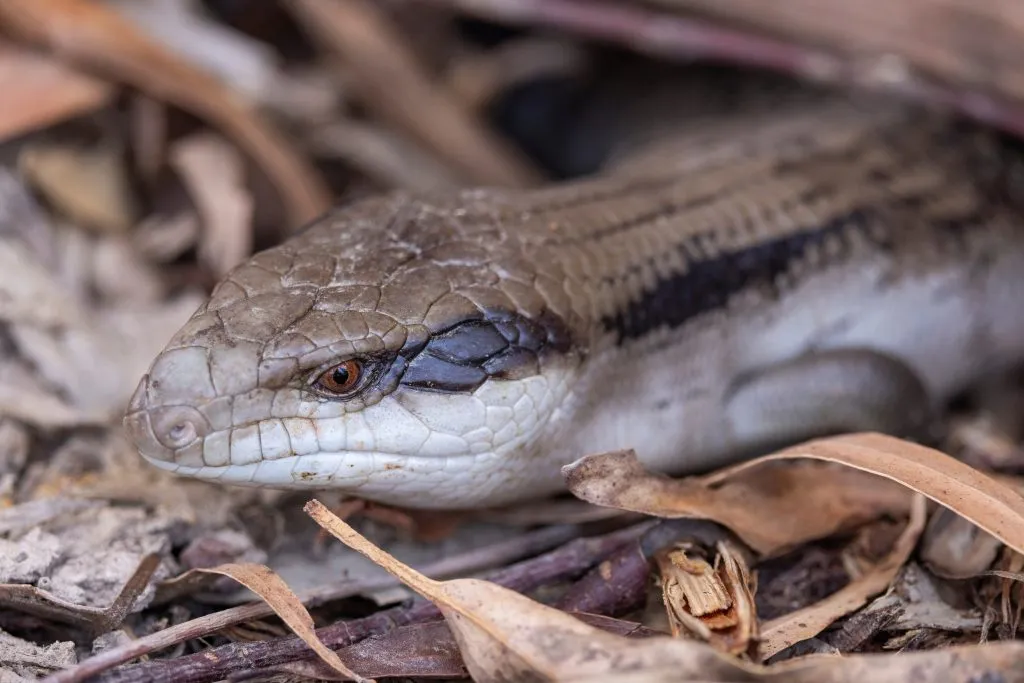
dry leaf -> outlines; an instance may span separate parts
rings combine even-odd
[[[610,680],[614,675],[638,669],[672,667],[678,680],[686,677],[730,681],[748,680],[752,670],[703,644],[659,637],[637,640],[618,637],[594,628],[563,612],[537,603],[515,592],[482,580],[460,579],[442,582],[429,579],[378,548],[314,500],[304,508],[322,527],[350,547],[363,554],[439,606],[459,644],[466,665],[475,681],[591,679]]]
[[[0,280],[0,318],[3,322],[18,323],[44,327],[53,327],[79,323],[83,318],[74,296],[54,278],[53,274],[49,271],[19,242],[12,240],[0,240],[0,271],[5,275]]]
[[[46,270],[53,269],[57,263],[56,234],[48,216],[19,176],[7,167],[0,166],[0,242],[19,242],[27,248],[29,254]]]
[[[35,144],[22,150],[18,160],[20,170],[47,199],[77,225],[103,233],[126,233],[135,221],[138,212],[123,156],[114,145],[101,145],[94,147],[81,147],[53,144]]]
[[[0,41],[0,99],[0,140],[5,140],[99,109],[110,102],[116,90],[111,85],[86,74],[73,70],[56,59],[24,49],[4,41]]]
[[[264,565],[239,563],[222,565],[212,568],[191,570],[197,573],[207,573],[228,576],[260,596],[289,627],[298,636],[328,665],[337,673],[360,682],[373,683],[349,670],[335,652],[322,643],[316,634],[314,622],[300,600],[280,577]]]
[[[78,408],[69,404],[40,382],[38,378],[19,362],[0,360],[0,416],[10,417],[35,426],[46,428],[59,428],[75,426],[92,426],[104,424],[108,421],[109,416],[99,411]]]
[[[715,483],[764,462],[796,458],[813,458],[842,464],[881,476],[901,484],[958,513],[1018,552],[1024,552],[1024,497],[1001,481],[937,450],[878,433],[858,433],[810,441],[711,475],[707,479],[708,483]]]
[[[593,504],[669,518],[683,517],[713,520],[731,529],[752,548],[763,555],[774,555],[811,540],[825,537],[883,515],[904,516],[912,498],[905,489],[876,477],[852,470],[814,463],[775,464],[711,481],[707,478],[693,477],[677,480],[646,471],[632,450],[585,457],[563,468],[568,487],[576,496]]]
[[[253,157],[275,184],[288,210],[292,225],[298,227],[322,213],[330,204],[330,194],[318,172],[299,155],[277,131],[213,77],[187,63],[141,34],[127,21],[110,9],[86,0],[0,0],[0,21],[9,34],[25,41],[46,46],[71,62],[100,72],[109,77],[129,84],[161,100],[170,102],[217,125]]]
[[[219,278],[246,259],[252,248],[252,230],[253,200],[246,187],[246,170],[244,162],[237,149],[215,134],[197,134],[175,143],[171,152],[171,162],[181,175],[198,209],[203,228],[199,246],[200,258]]]
[[[209,18],[195,0],[103,0],[147,35],[187,61],[218,76],[222,81],[248,98],[261,99],[277,80],[276,73],[280,58],[270,46]]]
[[[657,636],[641,639],[622,638],[595,629],[569,615],[491,583],[473,579],[460,579],[443,582],[432,581],[385,553],[332,514],[320,501],[310,501],[304,509],[324,528],[348,546],[365,555],[439,606],[456,638],[469,672],[477,683],[514,680],[600,681],[650,683],[661,681],[746,682],[761,680],[772,683],[893,683],[911,680],[927,680],[931,683],[972,683],[983,680],[1024,681],[1024,643],[1012,642],[892,655],[865,655],[836,658],[806,658],[768,667],[734,661],[704,644]]]
[[[541,176],[524,155],[495,134],[451,95],[443,85],[436,83],[417,60],[380,8],[365,0],[336,3],[329,0],[295,0],[287,4],[302,27],[317,41],[333,53],[342,63],[359,63],[361,68],[350,72],[365,104],[384,118],[394,122],[450,163],[451,167],[478,184],[526,186],[536,183]]]
[[[126,305],[132,306],[147,305],[158,308],[165,304],[166,286],[155,269],[141,258],[128,239],[120,236],[105,236],[93,240],[85,250],[88,260],[87,265],[91,265],[90,272],[83,273],[88,279],[82,284],[91,287],[99,298],[113,306]]]
[[[32,360],[42,375],[71,399],[74,405],[89,410],[88,415],[119,417],[138,381],[160,349],[202,302],[197,295],[179,297],[159,306],[127,307],[90,312],[91,318],[80,325],[61,330],[47,330],[25,325],[12,326],[11,333],[23,355]]]
[[[157,554],[147,554],[141,558],[138,565],[109,605],[102,607],[95,607],[70,601],[56,595],[52,592],[30,585],[13,583],[0,585],[0,608],[24,612],[59,622],[75,625],[97,635],[118,628],[147,586],[162,561]]]
[[[193,210],[184,209],[168,215],[153,214],[143,219],[132,233],[132,242],[138,252],[156,262],[169,262],[177,258],[196,243],[200,234],[199,218]]]
[[[888,554],[862,575],[856,578],[843,588],[817,603],[762,624],[760,653],[764,660],[798,642],[815,636],[840,618],[863,606],[871,598],[887,589],[910,556],[924,527],[927,518],[925,499],[916,495],[910,520]]]
[[[780,460],[813,459],[836,463],[893,481],[948,507],[1016,550],[1024,549],[1024,498],[1002,482],[936,450],[878,433],[858,433],[809,441],[705,476],[675,480],[645,471],[632,451],[587,456],[562,469],[572,492],[589,502],[665,517],[691,517],[712,519],[727,526],[759,552],[769,554],[801,542],[825,537],[856,520],[861,522],[884,513],[899,513],[902,497],[868,478],[849,481],[846,487],[834,487],[834,483],[846,478],[827,469],[777,468]]]

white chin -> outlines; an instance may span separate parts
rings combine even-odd
[[[340,452],[291,456],[248,464],[217,466],[187,466],[146,457],[152,465],[180,476],[238,486],[309,490],[331,490],[392,505],[411,508],[451,509],[495,505],[524,496],[524,490],[535,497],[558,490],[558,479],[552,481],[550,476],[538,479],[539,467],[526,468],[506,455],[487,453],[448,457],[428,457],[404,456],[374,452]],[[508,481],[516,481],[520,486],[510,487]]]

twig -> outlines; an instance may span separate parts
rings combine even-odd
[[[648,563],[650,557],[663,548],[683,539],[695,540],[706,546],[714,546],[716,542],[726,537],[733,538],[725,528],[713,522],[689,519],[661,520],[642,536],[622,547],[570,587],[555,605],[563,611],[589,613],[611,616],[621,614],[642,604],[646,594],[650,569]]]
[[[363,0],[349,0],[343,3],[329,0],[291,0],[288,4],[295,16],[311,35],[339,58],[355,77],[357,87],[366,104],[382,116],[421,140],[473,183],[518,186],[534,184],[541,177],[514,148],[490,132],[439,83],[434,84],[374,5]]]
[[[681,519],[660,521],[641,536],[623,545],[572,585],[554,606],[593,626],[631,637],[643,637],[657,634],[637,624],[621,621],[610,617],[641,605],[646,595],[649,576],[648,557],[666,546],[685,539],[712,546],[730,533],[713,522]],[[420,676],[458,678],[466,676],[459,647],[446,623],[427,622],[407,625],[339,650],[337,654],[349,669],[371,677]],[[330,675],[330,670],[321,662],[311,660],[278,667],[233,673],[234,681],[261,678],[272,672],[315,678]],[[429,642],[429,647],[421,651],[419,643]]]
[[[285,663],[309,659],[315,656],[301,640],[293,636],[259,642],[230,644],[168,661],[150,661],[126,667],[103,675],[97,680],[120,683],[204,683],[219,680],[236,671],[277,666]],[[486,575],[485,579],[519,592],[527,592],[556,581],[574,578],[621,547],[646,532],[655,522],[645,522],[601,536],[574,540],[555,550]],[[362,619],[340,622],[318,630],[317,635],[326,646],[335,650],[352,644],[372,635],[388,632],[401,626],[440,618],[440,612],[431,602],[417,598],[410,605],[391,608]]]
[[[273,611],[266,603],[258,602],[227,609],[182,623],[122,645],[104,651],[72,667],[57,673],[45,679],[47,683],[75,683],[99,674],[127,661],[167,648],[188,640],[205,636],[236,624],[273,616]],[[547,527],[498,543],[440,560],[422,568],[423,573],[431,577],[442,578],[476,572],[546,551],[570,540],[579,534],[579,528],[573,524]],[[333,584],[308,591],[300,595],[303,603],[309,607],[363,593],[388,589],[401,584],[391,576],[381,576],[362,580]]]

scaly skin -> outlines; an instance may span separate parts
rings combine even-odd
[[[1024,288],[1024,228],[1003,187],[1007,161],[988,132],[897,105],[824,100],[713,120],[689,127],[593,178],[527,191],[476,189],[436,196],[385,195],[337,209],[285,243],[255,256],[228,276],[158,358],[138,387],[124,424],[146,459],[180,474],[236,484],[340,489],[359,496],[410,507],[456,508],[495,505],[560,489],[560,467],[589,452],[633,446],[650,466],[681,473],[723,464],[768,441],[760,424],[770,412],[766,396],[808,396],[788,409],[787,438],[844,426],[898,430],[905,385],[916,383],[932,407],[979,374],[1024,359],[1024,310],[1015,299]],[[361,362],[358,387],[341,398],[323,390],[324,373],[351,359]],[[780,373],[763,387],[748,379],[826,351],[802,371]],[[838,351],[865,349],[888,360],[866,364]],[[886,379],[888,366],[906,370],[907,382]]]

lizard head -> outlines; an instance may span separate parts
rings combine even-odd
[[[551,426],[556,408],[570,391],[580,354],[572,342],[565,310],[556,312],[515,236],[487,227],[453,209],[396,195],[367,200],[322,218],[294,239],[256,256],[230,273],[155,360],[135,392],[125,418],[126,431],[147,461],[178,474],[225,483],[283,488],[337,489],[375,500],[412,507],[460,507],[521,497],[524,490],[558,488],[557,464],[538,459],[538,435]]]

